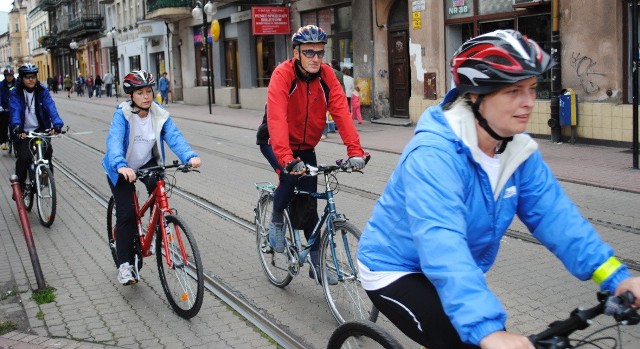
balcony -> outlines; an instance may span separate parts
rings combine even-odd
[[[103,31],[103,24],[102,26],[103,17],[100,15],[88,15],[75,18],[69,21],[67,30],[68,34],[77,37],[86,37],[99,32]]]
[[[98,3],[101,4],[110,4],[114,3],[114,0],[98,0]]]
[[[42,47],[46,49],[54,49],[57,47],[58,43],[58,39],[56,35],[43,35],[45,36],[41,36],[38,40],[41,46]]]
[[[40,7],[42,11],[51,11],[55,10],[58,0],[41,0],[40,3]]]
[[[194,0],[147,0],[147,12],[146,19],[165,20],[172,22],[191,17],[191,12],[194,4]]]

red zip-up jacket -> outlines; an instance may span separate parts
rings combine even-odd
[[[359,136],[351,118],[345,94],[332,68],[328,65],[323,63],[319,75],[306,81],[298,76],[295,71],[295,58],[278,65],[272,74],[267,93],[267,121],[271,145],[278,161],[283,167],[294,159],[292,151],[313,149],[320,141],[326,122],[326,111],[331,114],[338,129],[343,142],[347,147],[347,157],[364,157],[364,152],[360,144]]]

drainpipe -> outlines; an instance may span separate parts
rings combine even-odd
[[[550,113],[550,118],[548,121],[548,125],[551,129],[551,141],[557,143],[561,142],[561,129],[559,119],[559,98],[562,90],[561,69],[561,64],[560,55],[561,45],[559,29],[559,0],[552,0],[552,22],[551,45],[551,57],[557,64],[551,70],[551,90]]]

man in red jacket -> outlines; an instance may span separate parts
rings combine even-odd
[[[317,191],[317,176],[299,177],[305,173],[305,163],[317,166],[317,162],[314,148],[320,141],[325,124],[327,110],[333,117],[346,148],[350,166],[357,171],[365,167],[365,159],[368,155],[363,150],[355,127],[352,122],[345,94],[331,66],[323,63],[324,47],[327,42],[327,35],[320,27],[308,25],[301,28],[292,36],[293,58],[278,65],[272,74],[267,93],[267,124],[272,148],[278,163],[284,170],[276,169],[280,181],[274,195],[274,207],[269,233],[269,242],[275,251],[281,253],[285,248],[285,230],[283,212],[291,200],[296,186],[303,191]],[[310,250],[311,261],[315,268],[319,270],[319,250],[320,242],[318,238]],[[309,237],[318,218],[317,214],[304,228],[305,236]],[[310,277],[314,278],[314,272],[310,270]],[[330,280],[332,284],[338,280]]]

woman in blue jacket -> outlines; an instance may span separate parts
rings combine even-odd
[[[11,91],[9,100],[10,120],[10,126],[16,138],[14,144],[17,150],[16,173],[23,189],[27,176],[28,167],[32,160],[32,156],[28,140],[25,132],[50,130],[52,134],[59,133],[64,124],[58,113],[56,106],[47,88],[37,80],[38,67],[29,63],[24,63],[18,70],[19,75],[16,87]],[[44,158],[49,160],[49,165],[53,171],[52,157],[53,149],[50,143],[45,152]]]
[[[132,241],[137,231],[137,224],[134,211],[133,194],[135,190],[136,170],[164,164],[165,155],[164,146],[165,141],[183,163],[187,162],[194,168],[200,167],[201,162],[197,154],[190,147],[171,119],[169,113],[154,101],[153,86],[155,82],[154,77],[148,72],[142,70],[130,72],[124,79],[123,86],[125,93],[130,95],[131,99],[120,104],[116,109],[106,141],[106,152],[102,163],[108,178],[108,182],[115,200],[116,214],[116,241],[119,266],[118,281],[124,285],[136,284],[139,278],[134,269],[134,254]],[[143,181],[150,194],[154,189],[158,178],[145,178]]]
[[[362,285],[377,308],[413,340],[431,349],[478,348],[534,348],[526,337],[505,331],[506,313],[496,295],[488,288],[484,274],[494,263],[502,236],[517,214],[536,238],[557,256],[571,273],[582,280],[593,279],[603,289],[618,294],[629,290],[640,300],[640,277],[632,278],[625,265],[615,258],[613,249],[605,244],[566,195],[537,150],[537,144],[524,132],[535,104],[537,77],[550,69],[553,64],[549,56],[533,41],[512,30],[500,30],[476,37],[464,43],[452,57],[451,70],[456,87],[449,92],[439,106],[430,108],[421,116],[413,138],[406,147],[382,195],[376,204],[359,242],[358,257]]]

